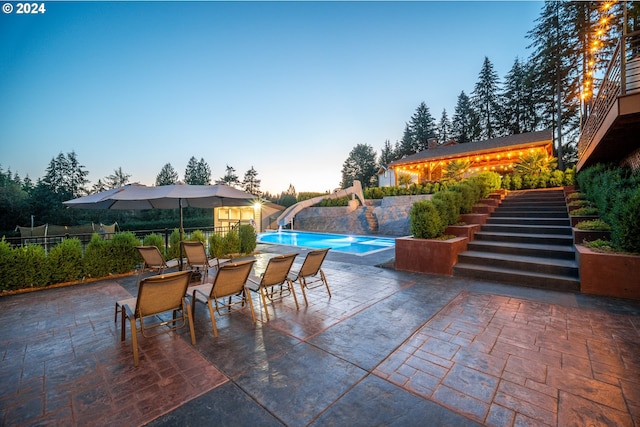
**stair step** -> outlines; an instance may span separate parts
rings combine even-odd
[[[580,284],[579,279],[551,274],[537,273],[533,273],[519,270],[496,267],[485,267],[471,264],[459,263],[453,267],[455,277],[468,277],[476,279],[493,281],[515,285],[525,286],[553,290],[579,292],[580,288]]]
[[[494,254],[507,254],[523,256],[575,260],[575,253],[573,246],[525,243],[506,243],[502,242],[474,240],[468,243],[467,248],[469,250],[486,252]]]
[[[491,241],[517,243],[533,243],[559,245],[573,245],[573,237],[569,235],[539,234],[507,233],[509,232],[489,232],[482,231],[475,233],[474,240]]]
[[[504,217],[516,217],[518,218],[523,217],[532,218],[530,217],[547,218],[568,218],[568,210],[536,211],[531,209],[525,210],[518,210],[508,209],[500,210],[496,209],[493,213],[497,216]]]
[[[572,235],[572,227],[565,225],[564,226],[548,225],[542,226],[538,224],[530,225],[532,224],[501,224],[489,223],[481,226],[481,231],[486,232],[512,233],[525,234],[538,234],[543,233],[543,234],[566,235]]]
[[[571,225],[570,219],[568,217],[564,218],[540,218],[534,217],[530,218],[524,217],[501,217],[493,215],[487,218],[486,224],[513,224],[534,225],[538,225],[542,227],[553,226],[565,226],[570,227]]]
[[[563,259],[546,258],[508,254],[493,254],[469,250],[459,254],[458,259],[459,263],[478,265],[484,267],[498,267],[508,269],[514,269],[536,273],[550,274],[569,277],[578,278],[579,274],[578,264],[575,260]]]

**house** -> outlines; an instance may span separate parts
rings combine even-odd
[[[482,171],[494,171],[502,175],[511,172],[521,156],[538,152],[549,156],[553,156],[553,137],[551,129],[540,131],[513,135],[476,142],[458,143],[451,141],[439,145],[435,139],[429,140],[429,148],[418,153],[404,157],[389,164],[388,168],[392,173],[394,180],[387,184],[391,186],[398,185],[398,180],[401,175],[409,175],[412,182],[417,183],[428,181],[436,181],[441,179],[449,164],[454,161],[468,161],[470,166],[468,171],[469,175]],[[379,172],[379,181],[382,181]]]
[[[388,165],[383,165],[378,171],[378,187],[394,186],[396,181],[395,180],[395,175],[393,169],[388,168]]]

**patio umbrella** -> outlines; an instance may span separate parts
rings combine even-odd
[[[134,183],[94,194],[63,202],[68,208],[83,209],[104,209],[127,210],[160,209],[179,209],[179,224],[180,240],[183,240],[183,216],[182,207],[211,208],[225,206],[242,206],[247,205],[249,200],[254,200],[256,196],[224,184],[208,185],[201,185],[179,184],[152,187]]]

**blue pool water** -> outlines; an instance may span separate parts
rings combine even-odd
[[[386,238],[366,236],[355,236],[307,232],[289,231],[282,231],[280,232],[267,232],[258,234],[258,242],[302,247],[318,249],[330,247],[333,251],[348,253],[358,255],[364,255],[395,247],[395,239],[391,238]]]

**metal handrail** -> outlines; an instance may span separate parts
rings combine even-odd
[[[640,53],[640,31],[636,31],[620,38],[617,44],[599,89],[590,113],[581,131],[578,143],[578,158],[581,159],[593,142],[596,134],[600,128],[610,110],[620,96],[625,95],[630,92],[638,90],[633,85],[630,91],[627,87],[629,80],[626,74],[628,61]]]

